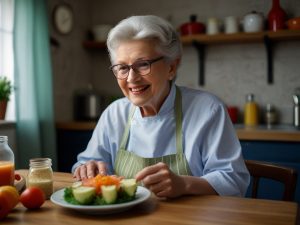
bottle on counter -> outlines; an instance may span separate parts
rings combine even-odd
[[[266,107],[265,117],[265,121],[268,127],[273,125],[277,123],[277,113],[275,108],[272,104],[268,103]]]
[[[244,110],[244,124],[247,126],[253,126],[258,125],[259,122],[258,107],[257,103],[254,100],[254,94],[248,94],[246,97],[246,102]]]
[[[296,95],[293,95],[294,104],[293,113],[293,122],[294,126],[300,128],[300,95],[294,94]]]
[[[51,159],[47,158],[33,158],[35,159],[30,159],[30,165],[29,172],[27,178],[27,187],[33,187],[31,186],[39,187],[45,193],[46,199],[49,199],[51,195],[53,192],[53,177],[52,164]]]
[[[14,173],[15,169],[14,158],[14,154],[8,144],[8,137],[6,136],[0,136],[0,186],[9,185],[14,185]]]

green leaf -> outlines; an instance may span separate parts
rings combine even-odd
[[[9,101],[11,93],[12,93],[13,89],[13,87],[10,81],[6,78],[8,77],[0,76],[0,101]]]
[[[80,203],[75,199],[73,195],[72,189],[71,187],[69,188],[65,188],[64,193],[64,200],[69,203],[72,204],[76,205],[80,205]]]

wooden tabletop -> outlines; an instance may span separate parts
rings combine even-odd
[[[296,223],[297,207],[297,203],[278,201],[252,199],[232,197],[208,196],[196,196],[182,197],[177,199],[165,201],[159,200],[152,196],[149,200],[121,213],[109,215],[88,215],[58,206],[48,200],[44,204],[39,210],[31,211],[25,209],[20,203],[0,224],[9,224],[56,225],[80,224],[84,225],[103,224],[141,225],[146,224],[207,224],[211,225],[216,224],[236,224],[251,225],[255,224],[274,225],[291,225]],[[70,186],[73,181],[71,174],[54,172],[54,182],[55,190]],[[26,175],[26,170],[16,171],[23,175]]]

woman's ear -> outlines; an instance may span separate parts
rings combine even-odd
[[[180,62],[180,58],[178,58],[176,59],[171,62],[170,63],[169,78],[169,80],[173,80],[176,75],[178,66],[179,66]]]

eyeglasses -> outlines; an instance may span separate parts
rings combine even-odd
[[[135,62],[131,65],[121,64],[112,65],[110,68],[118,80],[119,79],[125,79],[128,77],[130,69],[131,69],[136,73],[142,76],[148,75],[151,71],[151,66],[153,63],[158,61],[164,58],[164,56],[163,56],[150,60],[140,60]]]

